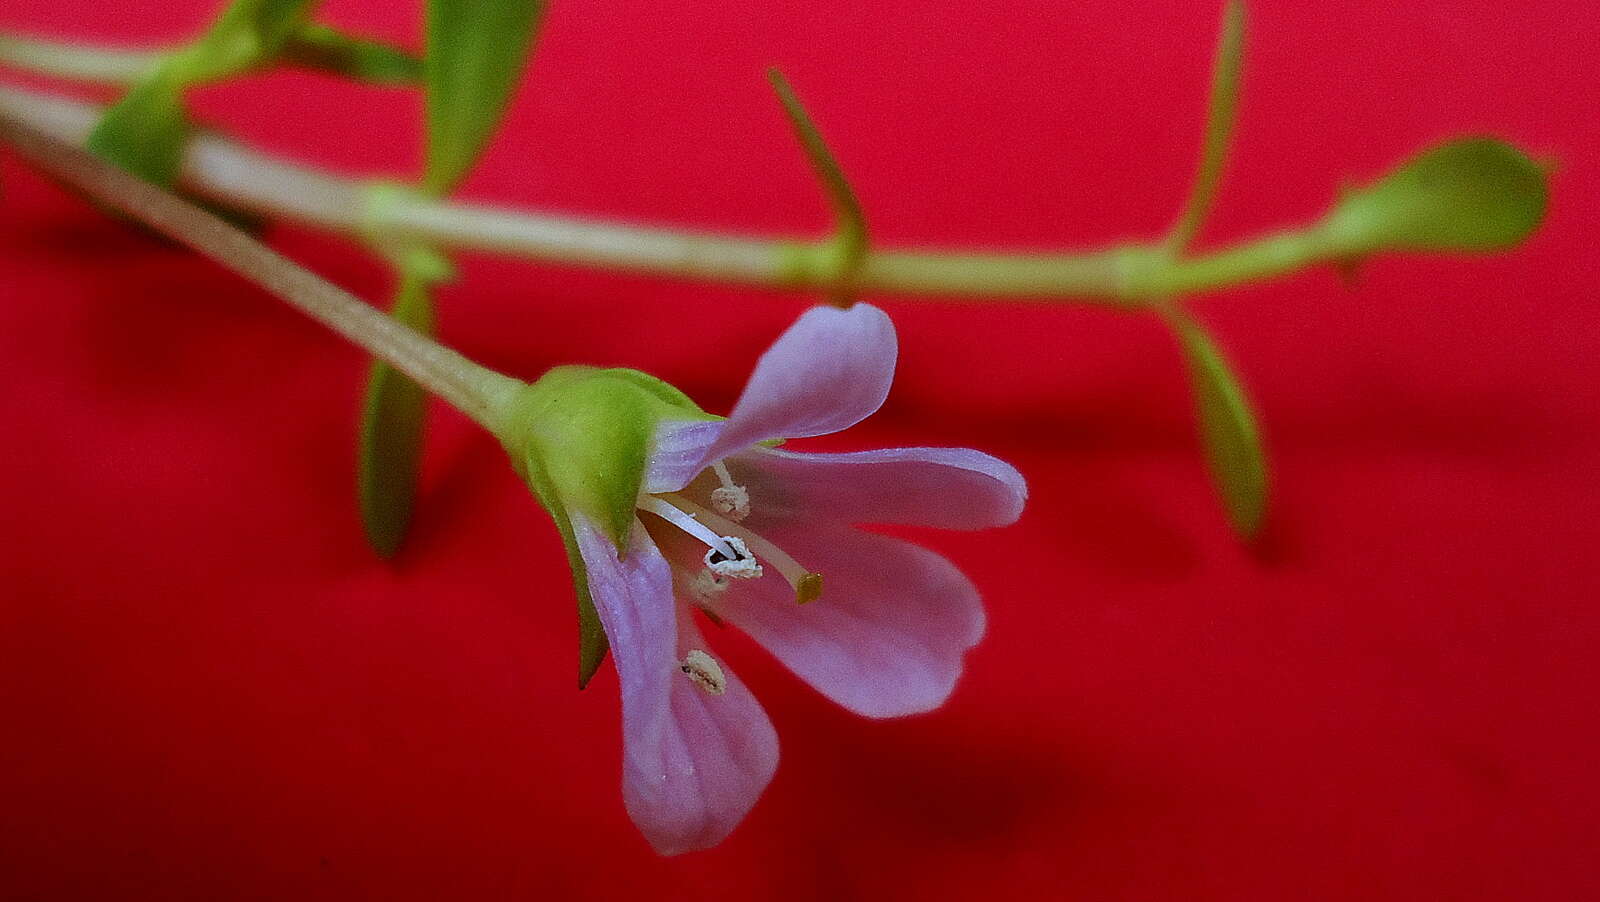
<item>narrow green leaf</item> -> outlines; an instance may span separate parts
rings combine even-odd
[[[447,194],[470,169],[496,129],[524,67],[545,5],[541,0],[428,0],[426,11],[426,51],[423,64],[426,99],[427,146],[424,189],[436,194]]]
[[[1220,350],[1197,323],[1174,309],[1167,318],[1186,355],[1195,396],[1197,420],[1210,472],[1234,529],[1248,538],[1259,530],[1267,508],[1269,490],[1267,470],[1258,427],[1245,392]]]
[[[816,175],[827,193],[836,217],[836,239],[840,256],[836,263],[837,270],[844,279],[853,274],[860,264],[868,248],[868,235],[863,208],[837,160],[786,78],[776,67],[767,69],[768,78]]]
[[[407,85],[419,82],[422,76],[422,60],[396,46],[343,33],[326,25],[312,23],[304,26],[289,37],[282,50],[282,60],[287,63],[341,75],[372,84],[393,85]]]
[[[106,112],[87,139],[86,147],[107,160],[155,184],[172,187],[180,171],[183,148],[191,129],[183,104],[183,93],[188,87],[224,78],[271,59],[291,32],[299,26],[315,0],[235,0],[197,41],[164,57],[156,70],[135,84],[123,98]]]
[[[108,161],[150,182],[167,187],[173,186],[180,172],[183,152],[191,127],[183,108],[180,83],[168,74],[159,71],[134,86],[122,99],[105,113],[87,138],[85,147]]]
[[[1347,193],[1324,220],[1322,233],[1339,254],[1358,255],[1384,250],[1489,251],[1512,247],[1530,235],[1543,219],[1548,199],[1547,170],[1515,147],[1492,137],[1473,137],[1450,140],[1425,151],[1368,186]]]
[[[1225,9],[1214,67],[1207,122],[1197,174],[1183,212],[1168,239],[1168,249],[1174,253],[1181,252],[1195,237],[1211,209],[1225,163],[1237,115],[1245,21],[1245,7],[1242,0],[1230,0]]]
[[[318,0],[233,0],[202,37],[170,58],[169,64],[186,87],[224,79],[272,61],[279,54],[290,37],[300,29]]]
[[[372,365],[362,413],[359,439],[358,494],[362,522],[369,542],[381,557],[390,558],[397,552],[407,530],[414,506],[420,465],[427,397],[425,391],[408,377],[379,360]],[[392,315],[401,322],[429,335],[433,331],[433,309],[427,280],[409,273],[402,275]]]

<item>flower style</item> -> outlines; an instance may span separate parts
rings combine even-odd
[[[860,303],[847,310],[819,306],[804,314],[762,357],[729,418],[717,421],[687,410],[657,423],[633,517],[621,536],[578,507],[568,506],[571,543],[581,557],[580,594],[586,588],[608,639],[619,677],[624,734],[623,793],[629,814],[659,853],[674,854],[718,844],[750,809],[775,772],[779,748],[771,721],[738,676],[714,657],[692,613],[698,607],[714,622],[743,630],[824,695],[864,717],[889,717],[931,710],[947,699],[961,671],[963,655],[983,634],[985,621],[977,590],[947,559],[912,543],[855,529],[854,523],[903,523],[969,530],[1009,524],[1019,516],[1027,494],[1023,478],[1007,463],[970,449],[908,448],[829,454],[795,453],[770,447],[771,440],[815,436],[846,429],[877,410],[888,394],[898,349],[892,324],[881,310]]]

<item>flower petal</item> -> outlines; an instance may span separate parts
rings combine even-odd
[[[648,494],[679,491],[711,463],[709,453],[726,426],[726,420],[664,421],[657,426],[654,447],[647,466],[642,492]]]
[[[706,648],[686,609],[673,601],[670,568],[637,521],[631,531],[629,553],[620,561],[610,540],[585,516],[575,512],[571,518],[597,610],[610,641],[621,689],[623,716],[623,795],[629,815],[660,854],[675,854],[716,845],[735,827],[755,802],[775,772],[778,754],[776,734],[765,712],[737,676],[725,668],[726,688],[722,695],[709,695],[679,671],[679,661],[689,648]]]
[[[804,565],[822,573],[825,585],[820,600],[799,606],[790,587],[774,574],[733,586],[714,606],[714,612],[750,635],[817,690],[853,712],[870,717],[892,717],[930,710],[945,702],[961,672],[964,653],[981,638],[986,624],[977,589],[954,565],[940,555],[906,541],[837,526],[820,528],[795,526],[763,533]]]
[[[866,418],[880,407],[889,392],[897,357],[897,342],[893,325],[884,312],[868,304],[857,304],[848,309],[815,306],[800,317],[761,357],[723,430],[706,455],[706,463],[763,440],[814,436],[840,431]]]
[[[763,519],[831,518],[851,523],[895,523],[970,530],[1008,525],[1020,517],[1027,495],[1027,485],[1020,473],[1008,463],[978,451],[964,448],[897,448],[834,454],[799,453],[758,448],[742,453],[728,462],[733,476],[744,483]]]

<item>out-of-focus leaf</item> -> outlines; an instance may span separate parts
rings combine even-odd
[[[838,251],[843,255],[838,267],[847,274],[859,264],[867,249],[868,237],[864,212],[840,165],[790,84],[778,69],[770,68],[766,74],[782,105],[815,173],[824,186],[836,215]]]
[[[1222,353],[1201,327],[1186,316],[1175,311],[1167,318],[1185,353],[1191,375],[1198,424],[1210,471],[1233,528],[1245,537],[1255,536],[1261,525],[1267,508],[1269,490],[1267,470],[1257,423],[1246,394]]]
[[[1347,193],[1324,220],[1324,235],[1339,254],[1354,255],[1383,250],[1433,250],[1490,251],[1512,247],[1527,237],[1542,220],[1548,200],[1547,170],[1515,147],[1492,137],[1457,138],[1429,149],[1368,186]]]
[[[123,98],[106,112],[87,139],[86,146],[93,152],[148,181],[165,186],[173,185],[180,171],[183,148],[191,129],[183,105],[183,93],[188,87],[233,75],[272,58],[303,20],[315,0],[235,0],[198,40],[164,57],[155,70],[135,84]]]
[[[176,180],[181,168],[183,149],[191,128],[183,107],[180,86],[168,75],[159,72],[134,86],[122,100],[107,111],[88,137],[85,147],[108,161],[152,183],[170,187]]]
[[[1185,208],[1167,241],[1170,251],[1180,252],[1192,241],[1210,211],[1221,176],[1237,116],[1246,8],[1241,0],[1231,0],[1226,7],[1214,67],[1207,122],[1197,174]]]
[[[304,26],[293,34],[284,45],[281,58],[286,62],[304,67],[326,71],[374,84],[403,85],[417,83],[422,77],[422,61],[401,48],[380,42],[345,34],[327,26],[313,23]]]
[[[427,146],[424,189],[436,194],[447,194],[470,169],[497,127],[526,62],[545,4],[540,0],[428,0],[426,11],[426,50],[423,64],[426,101]]]
[[[380,360],[376,361],[371,369],[361,420],[358,469],[358,494],[362,521],[369,543],[382,557],[391,557],[397,552],[409,524],[417,491],[426,408],[426,393],[418,384]],[[433,332],[433,309],[427,280],[410,273],[402,275],[392,315],[401,322],[427,335]]]

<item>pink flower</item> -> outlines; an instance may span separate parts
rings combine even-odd
[[[947,559],[909,542],[858,530],[855,523],[903,523],[972,530],[1009,524],[1022,512],[1027,486],[1013,466],[971,449],[907,448],[836,454],[795,453],[765,446],[768,439],[815,436],[843,430],[875,412],[888,394],[898,349],[892,324],[881,310],[859,303],[847,310],[819,306],[807,312],[763,355],[728,420],[667,421],[658,430],[625,553],[584,513],[572,512],[573,531],[619,676],[624,733],[623,794],[630,815],[658,853],[674,854],[716,845],[739,823],[771,779],[778,761],[778,741],[767,714],[736,675],[715,658],[692,613],[697,606],[715,620],[743,630],[824,695],[864,717],[891,717],[927,711],[944,703],[961,672],[963,656],[984,634],[985,620],[977,590]]]

